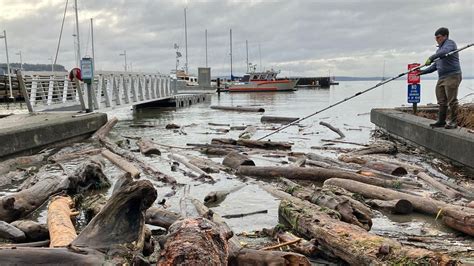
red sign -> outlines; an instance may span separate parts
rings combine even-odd
[[[419,84],[420,82],[420,76],[418,75],[420,72],[419,68],[418,70],[413,71],[408,73],[407,80],[408,84]],[[411,63],[413,64],[408,64],[408,70],[410,70],[412,69],[420,66],[420,64],[416,63]]]

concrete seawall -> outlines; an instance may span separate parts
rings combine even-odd
[[[392,109],[372,109],[371,114],[371,122],[385,130],[389,133],[410,141],[450,159],[470,167],[474,169],[474,134],[470,133],[464,128],[452,129],[436,128],[432,128],[428,125],[434,121],[432,120]]]
[[[85,138],[105,124],[108,116],[104,113],[95,113],[83,115],[77,115],[77,113],[54,112],[54,113],[19,114],[0,119],[0,158],[20,153],[25,153],[32,150],[39,149],[47,145],[72,139],[76,139]]]

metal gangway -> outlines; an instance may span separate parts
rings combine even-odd
[[[94,110],[103,111],[171,98],[177,94],[174,84],[169,76],[157,73],[116,72],[114,71],[96,71],[94,78],[92,89],[92,104]],[[67,72],[23,72],[17,71],[17,77],[21,92],[28,108],[29,112],[33,112],[63,110],[64,111],[71,110],[77,111],[90,109],[88,105],[88,94],[84,83],[76,79],[70,80]]]

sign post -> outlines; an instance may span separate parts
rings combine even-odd
[[[421,70],[414,70],[416,71],[409,72],[407,76],[408,89],[407,96],[407,102],[413,104],[413,113],[416,114],[417,112],[417,104],[420,102],[421,98],[421,87],[420,83],[421,79],[419,75],[420,71]],[[417,63],[411,63],[413,64],[408,64],[408,70],[421,66]]]
[[[82,79],[85,84],[86,84],[87,90],[88,105],[85,112],[89,113],[93,111],[93,103],[92,84],[94,79],[93,58],[90,58],[86,57],[81,59],[81,69]]]

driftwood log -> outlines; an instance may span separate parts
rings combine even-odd
[[[191,200],[200,215],[209,219],[219,226],[224,235],[226,235],[228,239],[229,253],[229,258],[228,265],[236,266],[239,265],[293,265],[310,266],[308,259],[304,256],[296,253],[275,251],[265,251],[246,248],[241,247],[240,243],[236,235],[235,237],[230,228],[220,216],[206,207],[203,203],[195,199]]]
[[[111,118],[113,119],[108,120],[106,124],[104,125],[98,130],[93,134],[92,139],[96,139],[100,140],[105,138],[115,125],[118,121],[119,120],[115,117]]]
[[[251,166],[255,166],[255,163],[247,156],[243,154],[241,154],[237,152],[229,152],[225,157],[222,163],[224,165],[229,167],[233,169],[237,169],[241,166],[244,165]]]
[[[339,156],[338,159],[344,162],[349,163],[356,163],[368,168],[392,175],[398,176],[402,176],[408,174],[407,170],[403,167],[395,164],[381,161],[368,160],[364,158],[345,154]]]
[[[191,163],[184,157],[180,155],[176,154],[169,154],[168,156],[169,158],[178,162],[182,164],[192,171],[194,172],[201,178],[207,179],[213,182],[215,181],[212,176],[205,172],[195,165]]]
[[[48,207],[48,220],[47,220],[50,237],[50,247],[65,247],[69,245],[77,236],[76,231],[73,224],[71,220],[71,216],[73,216],[73,200],[68,196],[55,196],[51,201]]]
[[[136,142],[139,148],[141,153],[147,156],[154,155],[161,155],[161,151],[158,148],[151,140],[143,138]]]
[[[390,212],[394,214],[408,214],[412,213],[413,210],[413,206],[411,202],[407,200],[403,199],[395,200],[387,200],[389,201],[381,200],[377,200],[373,199],[367,201],[367,204],[377,209],[378,209]]]
[[[416,175],[432,187],[439,191],[444,195],[445,195],[450,198],[457,198],[462,197],[462,194],[458,191],[457,191],[450,187],[443,184],[427,174],[423,172],[420,172]]]
[[[282,178],[280,183],[277,185],[284,191],[296,197],[310,202],[319,206],[328,208],[334,210],[340,214],[340,218],[342,221],[356,225],[369,231],[372,225],[372,220],[370,219],[374,216],[368,207],[360,208],[361,204],[352,204],[356,200],[343,196],[337,195],[328,189],[323,189],[319,188],[311,189],[302,186],[287,179]]]
[[[336,128],[330,124],[326,122],[321,121],[319,124],[324,126],[328,128],[339,135],[339,139],[341,139],[345,138],[345,136],[340,129]]]
[[[100,212],[95,216],[72,243],[72,245],[80,247],[86,247],[106,252],[112,250],[121,250],[125,249],[130,252],[138,252],[142,250],[144,245],[145,212],[152,204],[156,199],[157,193],[151,182],[147,180],[139,180],[122,187],[112,195]]]
[[[43,154],[36,154],[38,155],[27,156],[23,156],[10,159],[0,162],[0,175],[6,174],[7,173],[17,168],[21,168],[39,164],[44,160],[46,156]]]
[[[255,126],[247,126],[244,131],[240,134],[239,135],[239,139],[251,139],[254,134],[256,133],[257,129]]]
[[[456,206],[429,198],[414,195],[375,186],[351,180],[336,178],[332,178],[325,181],[323,185],[335,186],[340,187],[368,198],[384,200],[394,200],[405,199],[412,203],[414,211],[434,215],[443,214],[443,210],[450,209],[457,210],[456,214],[449,217],[452,219],[446,219],[450,221],[455,219],[458,220],[457,226],[452,228],[468,234],[474,231],[474,223],[467,223],[465,222],[471,220],[474,215],[474,211],[472,208]],[[446,223],[447,227],[454,223],[454,221],[450,223]]]
[[[228,249],[227,240],[224,235],[214,223],[204,218],[189,218],[178,221],[169,227],[169,233],[166,239],[164,246],[160,254],[160,258],[157,265],[227,265],[228,261]]]
[[[0,253],[1,263],[5,265],[103,265],[107,261],[105,255],[95,250],[91,249],[67,248],[42,248],[20,247],[14,247],[12,248],[0,248]]]
[[[358,151],[351,152],[351,156],[356,156],[374,154],[393,154],[397,153],[398,149],[397,150],[396,144],[390,141],[380,140],[374,142],[369,144],[368,147],[363,148],[356,150]]]
[[[4,221],[0,221],[0,239],[5,239],[10,240],[14,242],[21,242],[26,240],[26,238],[25,233],[16,227]]]
[[[119,147],[115,144],[111,142],[108,138],[106,138],[101,140],[101,142],[106,148],[115,153],[120,155],[130,161],[136,162],[144,172],[157,179],[164,182],[171,184],[175,184],[177,183],[176,179],[172,176],[163,173],[155,168],[150,164],[132,153]]]
[[[279,215],[284,221],[290,225],[292,229],[309,239],[315,239],[320,245],[329,250],[335,255],[351,265],[370,265],[421,264],[448,265],[453,262],[448,256],[439,254],[423,249],[404,246],[397,241],[372,234],[357,226],[339,221],[330,217],[319,209],[300,202],[284,200],[280,202],[279,211]]]
[[[166,229],[167,229],[175,222],[180,219],[181,219],[181,215],[167,210],[159,207],[150,207],[150,208],[146,210],[145,221],[146,224],[148,224],[162,227]]]
[[[28,220],[18,220],[11,223],[11,225],[12,225],[24,232],[26,236],[26,241],[31,242],[43,241],[49,238],[49,233],[48,228],[46,224],[41,224],[34,221]]]
[[[471,208],[467,207],[459,208],[461,209],[450,207],[442,209],[442,221],[448,226],[457,230],[465,233],[471,236],[474,236],[474,213]],[[470,211],[470,213],[467,212]]]
[[[224,110],[229,111],[248,112],[265,112],[265,109],[263,108],[252,107],[234,106],[217,106],[213,105],[215,106],[210,106],[211,109]]]
[[[36,209],[40,206],[52,195],[62,191],[66,191],[70,194],[74,194],[78,192],[106,187],[111,185],[103,173],[101,164],[94,161],[87,161],[79,166],[74,173],[67,175],[53,175],[47,176],[31,186],[16,193],[0,198],[0,219],[9,222],[22,218]]]
[[[126,172],[130,173],[133,178],[139,178],[141,173],[139,169],[138,169],[131,163],[125,159],[118,155],[108,150],[104,150],[100,153],[111,162]]]
[[[296,243],[289,246],[291,250],[300,254],[302,254],[308,257],[313,257],[317,255],[321,254],[314,240],[308,241],[304,239],[301,239],[300,241]],[[276,238],[281,242],[289,242],[298,239],[298,237],[297,237],[291,233],[287,232],[277,233]]]
[[[211,145],[230,145],[228,146],[224,146],[222,147],[234,148],[231,146],[236,145],[251,148],[256,148],[268,150],[290,150],[292,146],[292,144],[285,142],[263,141],[254,140],[240,139],[236,140],[234,139],[222,138],[215,138],[211,140]]]
[[[223,190],[213,191],[209,192],[204,198],[204,202],[207,206],[211,205],[214,206],[219,204],[224,201],[227,196],[231,193],[235,192],[246,186],[247,185],[243,184],[227,190]]]
[[[262,122],[260,123],[275,123],[284,124],[288,124],[292,122],[296,121],[300,118],[292,117],[287,117],[269,116],[262,116],[260,121]]]
[[[290,166],[286,167],[274,166],[240,166],[237,172],[240,175],[251,176],[264,179],[283,177],[290,179],[309,180],[321,182],[334,177],[345,179],[357,180],[358,181],[383,187],[401,187],[405,186],[404,182],[400,180],[386,180],[368,176],[364,176],[356,173],[334,169],[319,168],[315,167],[310,168],[294,167]]]

